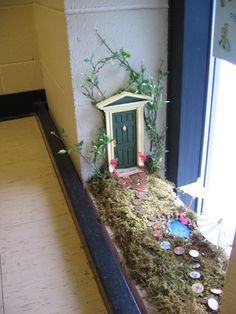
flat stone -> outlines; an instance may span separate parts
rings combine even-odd
[[[141,205],[137,205],[136,204],[135,209],[139,214],[144,215],[146,214],[146,212],[142,206]]]
[[[146,189],[146,185],[142,184],[138,185],[136,186],[138,187],[136,187],[138,191],[144,191]]]
[[[157,221],[157,217],[153,216],[149,216],[147,217],[149,221],[156,222]]]
[[[195,263],[190,266],[194,269],[197,269],[201,267],[200,263]]]
[[[131,168],[115,169],[115,173],[118,178],[123,177],[127,177],[131,176],[135,174],[140,174],[145,172],[141,169],[137,167],[131,167]]]
[[[159,222],[155,222],[151,225],[153,229],[158,229],[163,225]]]
[[[179,246],[174,248],[174,253],[177,255],[183,255],[185,253],[185,249],[183,247]]]
[[[153,237],[157,238],[161,238],[163,234],[164,233],[160,230],[156,230],[152,233]]]
[[[146,177],[146,175],[144,171],[142,172],[141,172],[137,175],[141,178]]]
[[[118,180],[118,184],[121,185],[126,182],[123,178]]]
[[[138,184],[140,182],[139,178],[135,176],[136,177],[132,176],[131,179],[133,184]]]

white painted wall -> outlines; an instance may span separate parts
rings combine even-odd
[[[86,143],[85,148],[88,153],[90,148],[88,144],[96,135],[96,127],[101,125],[102,121],[102,113],[100,112],[91,105],[89,99],[82,95],[82,90],[80,86],[84,83],[84,75],[91,69],[82,61],[94,52],[98,59],[106,55],[106,50],[101,45],[95,31],[96,28],[107,41],[111,47],[115,50],[122,47],[132,53],[131,65],[135,68],[139,68],[141,61],[146,65],[148,75],[155,77],[161,59],[167,60],[167,25],[168,1],[164,0],[160,1],[156,0],[120,0],[122,1],[108,0],[99,1],[85,0],[78,1],[72,0],[64,0],[66,17],[72,79],[73,91],[75,105],[77,128],[80,140],[84,139]],[[102,87],[107,90],[107,96],[111,95],[122,85],[127,76],[115,66],[104,69],[101,79]],[[165,127],[166,113],[164,108],[160,113],[158,123],[160,130]],[[87,179],[91,171],[86,164],[81,161],[83,179]],[[148,153],[148,144],[145,149]]]
[[[39,54],[34,24],[32,2],[31,0],[1,0],[0,3],[0,95],[39,89],[43,88],[42,75],[41,77]]]

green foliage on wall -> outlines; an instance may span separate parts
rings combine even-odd
[[[146,104],[144,112],[144,119],[147,132],[150,142],[150,153],[146,162],[147,169],[152,173],[160,170],[161,168],[163,158],[166,152],[165,145],[165,130],[159,133],[157,126],[158,111],[168,102],[164,98],[164,89],[167,73],[163,69],[163,61],[161,61],[158,71],[157,83],[151,78],[145,76],[145,68],[142,63],[139,71],[133,69],[130,63],[131,54],[122,48],[118,50],[113,50],[107,43],[106,41],[97,30],[97,34],[102,43],[106,48],[108,52],[108,55],[98,60],[95,60],[94,54],[84,60],[92,69],[85,77],[85,82],[82,86],[84,95],[89,98],[92,104],[94,105],[107,98],[106,94],[100,86],[100,82],[99,73],[106,65],[110,65],[116,62],[127,72],[128,78],[128,85],[118,89],[115,94],[117,94],[125,90],[134,93],[147,95],[152,97],[153,100]]]

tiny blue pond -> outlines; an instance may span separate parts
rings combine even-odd
[[[184,225],[181,221],[177,220],[175,220],[169,223],[169,225],[170,233],[175,236],[180,237],[189,238],[191,232],[190,228],[186,225]]]

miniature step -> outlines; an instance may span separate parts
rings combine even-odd
[[[136,167],[130,167],[132,168],[127,168],[115,169],[114,174],[115,172],[115,175],[119,178],[126,178],[133,175],[138,174],[144,173],[144,170],[140,168]]]

